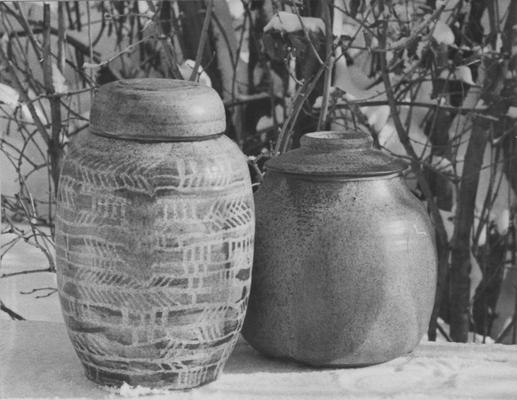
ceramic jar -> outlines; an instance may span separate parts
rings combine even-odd
[[[267,162],[264,181],[255,196],[256,214],[255,253],[251,294],[243,330],[244,337],[256,349],[268,356],[292,359],[315,366],[361,366],[383,362],[411,351],[422,338],[427,329],[433,305],[436,283],[436,257],[433,228],[421,203],[409,190],[401,176],[405,165],[373,147],[369,135],[359,132],[315,132],[301,137],[301,148],[286,153]]]
[[[59,295],[69,336],[89,378],[98,383],[118,386],[125,382],[131,385],[177,389],[190,388],[215,380],[236,343],[243,322],[249,293],[254,237],[254,209],[250,178],[245,158],[236,145],[224,135],[226,124],[223,104],[215,90],[191,82],[160,79],[140,79],[114,82],[100,88],[95,96],[90,117],[90,131],[74,138],[64,162],[58,189],[56,237]]]

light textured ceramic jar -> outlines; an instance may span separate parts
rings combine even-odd
[[[251,296],[243,330],[244,337],[253,347],[269,356],[287,358],[317,366],[357,366],[381,363],[411,351],[426,332],[432,310],[436,284],[436,258],[433,228],[421,203],[409,190],[400,175],[404,165],[373,147],[368,135],[358,132],[318,132],[302,136],[301,148],[286,153],[267,162],[265,178],[255,197],[257,228]]]
[[[91,131],[79,135],[72,141],[60,178],[57,206],[56,242],[58,267],[58,286],[64,317],[72,343],[90,378],[99,384],[118,385],[122,383],[176,389],[191,388],[216,379],[232,350],[243,323],[249,291],[254,238],[254,209],[250,178],[245,158],[236,145],[223,134],[226,127],[224,107],[215,90],[190,82],[160,79],[142,79],[113,82],[100,88],[94,99],[90,120]]]

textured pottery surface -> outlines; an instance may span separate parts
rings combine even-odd
[[[380,363],[412,351],[427,330],[436,289],[436,259],[433,229],[422,205],[410,192],[399,175],[401,164],[373,148],[365,135],[354,133],[319,132],[302,137],[302,148],[287,153],[268,162],[264,181],[255,196],[256,222],[255,253],[251,295],[243,330],[244,336],[251,345],[268,356],[287,358],[317,366],[356,366]]]
[[[194,387],[215,379],[229,356],[238,337],[244,318],[249,291],[253,253],[254,215],[250,178],[245,158],[235,144],[221,133],[225,130],[224,108],[218,95],[211,89],[183,81],[150,79],[122,81],[103,86],[96,95],[91,115],[91,132],[79,135],[72,142],[63,167],[59,186],[56,237],[58,265],[58,287],[64,316],[70,338],[89,378],[98,383],[118,386],[125,382],[131,385],[177,389]]]

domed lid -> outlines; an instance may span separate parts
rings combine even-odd
[[[407,167],[406,163],[373,147],[373,141],[367,133],[359,131],[323,131],[305,134],[301,139],[301,147],[285,153],[266,162],[265,167],[270,170],[293,174],[353,178],[372,177],[388,175],[399,173]]]
[[[90,116],[90,129],[95,134],[123,139],[151,141],[173,141],[202,140],[212,136],[224,133],[226,126],[226,120],[224,106],[216,91],[208,87],[190,81],[167,79],[148,79],[117,80],[99,88],[94,98]]]

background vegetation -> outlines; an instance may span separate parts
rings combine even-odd
[[[378,146],[406,160],[411,167],[406,180],[426,205],[435,226],[439,257],[439,285],[428,337],[434,341],[438,329],[450,341],[468,341],[470,331],[497,341],[517,342],[517,292],[512,291],[511,310],[506,316],[498,315],[502,286],[508,286],[515,264],[516,244],[515,225],[517,82],[517,2],[502,0],[319,0],[93,1],[56,2],[0,2],[0,105],[2,197],[2,256],[21,240],[39,248],[49,263],[36,271],[54,271],[54,194],[68,141],[88,127],[88,112],[94,88],[113,80],[140,77],[159,77],[197,80],[218,90],[227,108],[228,133],[249,157],[250,170],[256,186],[260,184],[264,161],[298,145],[301,134],[320,129],[364,129],[370,133]],[[2,301],[0,293],[0,308],[14,318],[24,318]],[[22,272],[2,273],[1,280]]]

